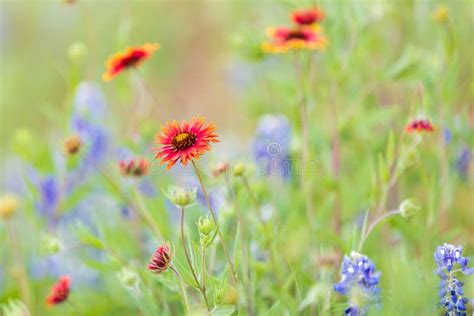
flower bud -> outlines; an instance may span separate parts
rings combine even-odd
[[[192,188],[186,189],[181,187],[175,186],[169,186],[167,191],[165,192],[164,193],[169,200],[175,205],[178,207],[185,207],[195,202],[197,192],[197,188]]]
[[[162,245],[161,247],[160,245],[152,256],[151,260],[148,266],[148,269],[152,271],[152,272],[156,274],[160,274],[167,270],[171,263],[172,257],[172,253],[168,245]]]
[[[87,54],[87,49],[86,45],[82,42],[74,42],[69,46],[68,51],[68,55],[71,61],[75,62],[80,60],[81,59]]]
[[[118,279],[123,286],[128,289],[137,290],[140,282],[140,278],[138,274],[138,273],[133,270],[126,267],[123,267],[121,271],[116,274]]]
[[[63,247],[63,245],[61,241],[56,237],[50,234],[45,234],[41,236],[42,241],[41,244],[41,249],[42,253],[46,255],[50,255],[58,253]]]
[[[73,155],[79,152],[80,149],[82,144],[81,138],[78,135],[74,135],[67,138],[64,143],[64,152],[69,155]]]
[[[197,224],[199,233],[200,235],[200,242],[203,247],[208,247],[213,241],[215,237],[215,232],[214,234],[215,227],[214,222],[208,217],[201,216]]]
[[[237,163],[234,167],[233,170],[233,175],[236,176],[243,176],[246,170],[246,168],[245,164],[241,163]]]
[[[227,172],[228,171],[230,166],[229,163],[225,162],[221,162],[223,163],[219,163],[212,171],[212,175],[215,177],[217,177]]]
[[[418,205],[416,203],[413,199],[406,199],[401,203],[399,207],[400,213],[402,217],[407,218],[414,216],[420,211],[421,207]]]
[[[150,164],[146,159],[142,158],[138,158],[140,159],[122,160],[119,163],[119,168],[122,175],[127,176],[139,177],[147,175],[149,173],[150,165]]]
[[[433,19],[437,22],[441,24],[446,22],[448,20],[449,16],[449,12],[447,7],[443,5],[440,5],[434,10],[433,15]]]
[[[7,219],[11,217],[16,211],[19,205],[19,202],[17,196],[12,194],[7,194],[3,196],[0,196],[0,219]]]

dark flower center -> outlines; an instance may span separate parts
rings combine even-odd
[[[142,51],[134,51],[131,55],[126,57],[122,59],[121,64],[121,65],[123,68],[132,67],[136,65],[145,55],[146,54]]]
[[[307,40],[307,35],[302,32],[298,30],[294,30],[294,31],[289,32],[285,40],[287,41],[295,39],[303,40]]]
[[[196,135],[190,133],[184,132],[182,132],[173,137],[172,142],[175,148],[179,151],[183,151],[194,145],[196,142]]]

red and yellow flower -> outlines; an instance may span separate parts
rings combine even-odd
[[[322,35],[319,27],[301,26],[303,27],[281,27],[269,29],[267,33],[271,39],[270,41],[264,43],[262,46],[263,51],[270,53],[285,53],[292,50],[324,50],[327,46],[327,39]]]
[[[71,279],[67,276],[62,276],[56,284],[52,287],[51,292],[46,301],[47,305],[55,305],[59,304],[63,302],[68,298],[70,290]]]
[[[313,8],[311,9],[306,9],[293,11],[291,15],[291,19],[295,24],[300,25],[309,25],[318,24],[323,21],[325,17],[325,12],[317,8]]]
[[[130,47],[123,52],[119,52],[114,55],[110,57],[106,63],[106,70],[103,76],[103,81],[108,81],[112,79],[118,75],[123,71],[132,67],[136,67],[144,61],[152,56],[154,52],[160,48],[160,44],[152,44],[148,43],[141,46]]]
[[[172,255],[170,248],[166,245],[161,245],[163,246],[158,247],[154,254],[153,254],[150,262],[148,266],[148,269],[152,271],[153,273],[160,274],[167,270],[171,263]]]
[[[148,161],[146,159],[142,158],[140,159],[136,159],[124,160],[120,161],[119,166],[119,168],[122,174],[126,176],[132,176],[139,177],[148,174],[150,165]]]
[[[427,119],[416,119],[412,121],[406,126],[406,131],[409,133],[415,132],[420,133],[426,132],[430,133],[434,131],[434,127],[432,123]]]
[[[167,163],[167,169],[169,169],[179,161],[185,166],[189,160],[197,159],[207,151],[211,150],[210,142],[219,142],[218,135],[214,133],[215,127],[213,123],[206,124],[204,119],[199,117],[195,117],[188,121],[183,121],[179,123],[176,121],[167,122],[162,128],[162,132],[156,136],[156,142],[162,146],[159,148],[155,148],[156,152],[156,159],[159,159],[161,164]]]

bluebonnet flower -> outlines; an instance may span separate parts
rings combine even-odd
[[[291,172],[291,167],[289,157],[289,149],[291,134],[291,127],[287,118],[283,115],[265,115],[260,118],[257,126],[256,135],[254,141],[253,148],[257,166],[261,170],[265,171],[266,174],[274,174],[279,175],[286,179],[288,178]]]
[[[463,246],[457,246],[445,243],[444,245],[438,246],[434,254],[435,261],[437,265],[436,274],[441,278],[439,295],[440,299],[440,304],[444,310],[446,316],[466,316],[466,305],[469,301],[464,295],[463,287],[464,283],[460,281],[455,274],[461,272],[466,275],[474,273],[474,268],[468,268],[469,258],[462,256]]]
[[[349,295],[349,306],[345,311],[345,315],[356,316],[366,314],[366,305],[372,301],[378,301],[379,297],[379,288],[378,286],[381,273],[375,270],[375,266],[371,260],[366,256],[353,251],[349,256],[345,256],[342,263],[341,279],[339,283],[334,284],[334,290],[343,295]]]
[[[460,152],[456,160],[456,168],[460,175],[465,177],[468,173],[470,164],[472,159],[472,153],[470,149],[466,147],[463,147]]]

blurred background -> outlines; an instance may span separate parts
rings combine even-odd
[[[472,159],[474,114],[474,2],[467,0],[445,1],[388,0],[360,1],[73,1],[0,1],[0,193],[12,191],[23,197],[26,211],[17,221],[17,232],[31,231],[32,236],[22,241],[29,267],[42,260],[34,254],[34,239],[45,231],[56,232],[42,217],[38,204],[47,189],[34,178],[63,172],[58,166],[64,141],[71,133],[70,118],[77,104],[79,87],[86,82],[99,91],[106,109],[95,117],[108,129],[108,141],[114,146],[151,159],[154,135],[167,120],[202,115],[215,122],[221,139],[209,159],[213,161],[234,160],[255,161],[262,132],[277,136],[282,127],[285,140],[277,139],[285,155],[296,158],[302,146],[292,56],[263,54],[260,48],[269,26],[289,25],[288,14],[294,9],[317,5],[327,13],[322,27],[329,41],[327,51],[316,54],[309,100],[311,152],[317,164],[317,171],[312,178],[313,200],[318,210],[316,231],[301,229],[304,222],[303,200],[298,195],[296,176],[253,172],[252,180],[262,204],[281,217],[273,232],[279,250],[296,270],[302,293],[293,310],[319,316],[316,311],[300,304],[320,306],[319,297],[311,291],[322,278],[315,258],[326,252],[346,253],[352,249],[355,231],[379,195],[380,157],[384,155],[391,136],[397,143],[406,123],[415,117],[429,117],[437,130],[423,139],[387,199],[387,209],[397,208],[403,199],[415,197],[422,208],[421,214],[408,222],[397,218],[367,241],[365,251],[382,271],[382,315],[432,315],[436,313],[437,278],[434,274],[433,252],[437,245],[447,242],[464,245],[465,255],[474,258],[474,196]],[[141,65],[138,73],[123,73],[109,83],[101,80],[107,57],[130,46],[159,42],[162,48]],[[19,295],[9,276],[6,231],[1,229],[0,303]],[[91,294],[83,294],[90,303],[90,315],[106,314],[119,315],[125,293],[114,293],[107,298],[108,308]],[[262,313],[274,305],[267,302],[288,299],[272,287],[270,280],[262,277]],[[56,273],[28,271],[35,279],[34,291],[39,298],[48,291],[43,289]],[[157,192],[175,179],[157,166],[153,169],[161,175],[151,182]],[[85,200],[94,205],[94,199],[86,200],[84,191],[65,202],[64,215]],[[334,208],[342,209],[342,231],[330,229]],[[474,282],[471,276],[464,288],[469,297],[474,297]],[[333,314],[339,315],[342,307],[335,297],[331,297]],[[291,308],[277,307],[269,315],[287,315]],[[334,142],[339,150],[338,170],[334,172]],[[115,153],[104,162],[114,166],[121,155]],[[116,217],[122,205],[114,205],[109,210]],[[164,203],[149,199],[154,208],[164,208]],[[96,187],[91,184],[86,189],[95,193]],[[244,208],[253,204],[243,198]],[[138,311],[130,307],[129,315]],[[197,210],[191,218],[198,219]],[[88,268],[98,268],[89,262]]]

